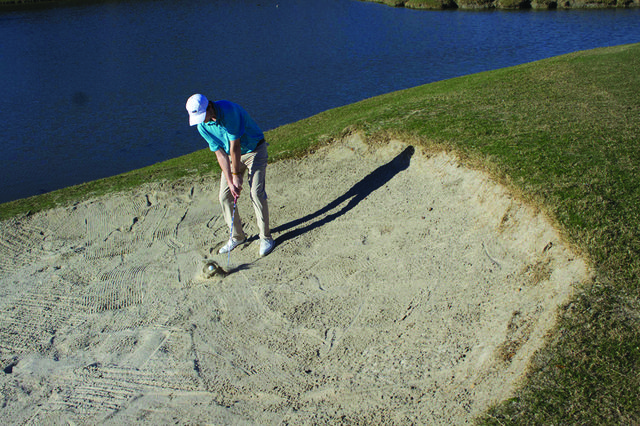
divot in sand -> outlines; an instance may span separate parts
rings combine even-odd
[[[481,173],[462,167],[446,153],[426,154],[397,140],[375,148],[355,134],[299,160],[287,160],[269,165],[267,183],[276,249],[259,259],[254,214],[247,193],[237,202],[250,240],[231,253],[231,266],[216,250],[229,236],[217,201],[218,177],[146,185],[130,193],[114,195],[3,222],[0,231],[0,358],[3,364],[1,417],[10,423],[166,423],[176,418],[185,423],[254,424],[348,422],[402,424],[465,424],[493,403],[509,396],[518,384],[533,353],[540,348],[561,304],[568,299],[577,285],[590,278],[586,263],[569,250],[543,216],[519,202]],[[209,272],[206,261],[219,267]]]

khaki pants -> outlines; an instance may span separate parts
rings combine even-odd
[[[242,155],[240,169],[238,172],[243,173],[248,169],[248,181],[250,189],[250,196],[255,212],[260,235],[260,239],[271,238],[271,234],[269,224],[269,214],[266,190],[265,186],[266,170],[268,157],[267,150],[267,143],[264,142],[256,148],[256,151]],[[233,197],[230,191],[224,174],[222,174],[220,184],[219,200],[222,208],[225,221],[230,228],[231,226],[233,211]],[[233,233],[232,237],[236,240],[241,240],[245,239],[245,234],[242,228],[242,223],[237,207],[233,221]]]

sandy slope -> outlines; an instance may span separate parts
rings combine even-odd
[[[118,423],[140,421],[151,423],[315,424],[327,421],[438,424],[462,424],[512,391],[552,322],[557,308],[588,274],[585,263],[565,248],[554,230],[540,217],[481,174],[458,166],[454,158],[441,154],[428,156],[397,141],[373,150],[357,134],[303,159],[269,165],[268,185],[276,251],[259,260],[255,238],[231,254],[231,275],[207,280],[201,274],[204,257],[228,264],[216,249],[229,237],[217,204],[217,178],[147,186],[136,192],[106,197],[2,223],[0,233],[0,352],[2,361],[0,415],[10,423]],[[238,204],[249,234],[255,236],[256,228],[247,192]]]

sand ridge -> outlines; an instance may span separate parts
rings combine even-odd
[[[227,267],[227,257],[216,252],[229,236],[217,203],[218,177],[146,185],[130,193],[114,195],[3,222],[0,231],[0,354],[3,365],[1,415],[11,423],[120,423],[124,422],[238,424],[311,424],[332,421],[399,424],[465,424],[493,403],[510,395],[553,322],[557,308],[589,274],[585,261],[570,251],[546,220],[479,172],[461,167],[453,156],[443,153],[427,154],[398,140],[373,148],[355,133],[302,159],[281,161],[268,166],[267,185],[276,250],[259,260],[254,218],[247,192],[239,199],[238,210],[252,239],[231,253],[228,276],[207,278],[201,273],[205,258]]]

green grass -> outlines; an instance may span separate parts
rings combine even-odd
[[[595,272],[594,281],[585,285],[570,302],[561,308],[557,327],[550,333],[545,347],[534,356],[526,381],[514,397],[490,409],[478,422],[486,424],[640,424],[640,159],[640,44],[575,53],[525,65],[438,82],[381,96],[326,112],[267,132],[272,160],[303,155],[319,144],[326,144],[352,130],[362,131],[374,142],[396,137],[435,150],[443,149],[457,152],[467,165],[486,170],[498,181],[510,187],[519,197],[543,210],[575,248],[589,259]],[[0,218],[74,202],[111,191],[122,191],[148,181],[177,179],[185,175],[216,173],[215,157],[204,149],[196,153],[130,173],[36,197],[0,205]]]

